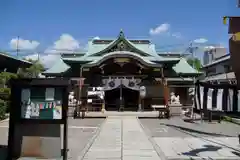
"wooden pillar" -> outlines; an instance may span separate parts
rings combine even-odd
[[[161,71],[162,82],[164,93],[164,97],[165,105],[169,104],[168,103],[169,97],[169,89],[167,85],[167,82],[164,76],[163,68],[162,66]]]

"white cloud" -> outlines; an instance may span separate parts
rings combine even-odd
[[[59,39],[60,40],[57,40],[51,48],[54,50],[75,50],[80,48],[79,42],[72,36],[69,34],[65,34],[67,33],[63,34],[62,34]]]
[[[206,43],[208,40],[204,38],[198,38],[200,39],[196,39],[195,38],[194,43]]]
[[[167,32],[167,30],[168,32],[170,28],[170,24],[166,23],[164,23],[155,28],[151,28],[149,32],[150,35],[156,35]]]
[[[40,54],[39,59],[47,68],[51,67],[56,61],[60,59],[60,53],[72,53],[72,52],[77,50],[81,48],[79,44],[79,41],[75,39],[72,35],[68,34],[64,33],[66,34],[62,34],[58,40],[54,42],[54,44],[46,49],[43,54]],[[30,58],[32,57],[33,58],[38,57],[37,54],[27,56]]]
[[[212,46],[207,46],[203,48],[208,49],[213,49],[217,47]]]
[[[18,49],[31,50],[36,49],[38,47],[40,43],[38,41],[30,40],[25,40],[21,38],[17,39],[19,38],[13,38],[9,43],[10,47],[13,49]]]
[[[47,68],[51,67],[56,61],[60,59],[60,55],[54,54],[41,54],[36,53],[29,55],[25,57],[27,59],[38,60]]]
[[[96,40],[99,40],[101,38],[97,36],[92,39]]]
[[[207,51],[217,48],[227,48],[225,47],[221,44],[218,45],[212,46],[206,46],[205,45],[204,50]]]
[[[27,59],[38,60],[39,56],[39,54],[35,53],[30,55],[29,55],[25,57]]]
[[[172,36],[176,38],[181,38],[182,37],[181,33],[177,32],[178,33],[172,33]]]

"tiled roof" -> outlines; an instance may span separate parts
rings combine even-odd
[[[14,56],[12,56],[6,53],[0,52],[0,56],[2,56],[13,59],[14,60],[20,61],[25,63],[32,64],[32,63],[26,60],[24,60]]]
[[[197,74],[201,73],[199,72],[190,66],[185,58],[181,58],[179,62],[174,66],[172,67],[173,69],[176,73],[185,74]]]
[[[56,62],[58,63],[56,63],[49,69],[42,73],[43,74],[49,74],[62,73],[66,72],[70,67],[65,63],[64,63],[62,59],[61,59]]]
[[[227,73],[219,74],[207,77],[202,81],[207,81],[222,80],[235,79],[235,75],[234,72],[231,72]]]
[[[211,63],[207,64],[202,67],[203,68],[209,67],[220,63],[226,61],[230,59],[230,55],[227,55],[223,57],[216,60]]]

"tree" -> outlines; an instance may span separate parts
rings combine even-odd
[[[8,81],[13,78],[17,78],[18,76],[16,74],[7,72],[1,72],[0,75],[0,120],[4,119],[5,117],[6,119],[6,112],[9,111],[9,100],[11,92],[11,90],[12,89],[8,88],[7,89]]]
[[[40,73],[44,71],[44,67],[42,63],[37,60],[28,59],[26,60],[32,63],[32,65],[28,68],[19,68],[18,72],[18,76],[21,78],[36,78],[38,77]]]
[[[189,58],[187,61],[189,65],[193,66],[195,70],[196,69],[198,71],[200,71],[202,67],[201,61],[197,58]]]
[[[6,88],[5,87],[8,81],[12,78],[17,78],[18,77],[17,74],[13,73],[5,72],[1,72],[0,75],[0,87]]]

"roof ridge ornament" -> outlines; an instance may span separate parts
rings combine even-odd
[[[121,29],[119,34],[119,38],[124,38],[125,37],[124,34],[123,29]]]

